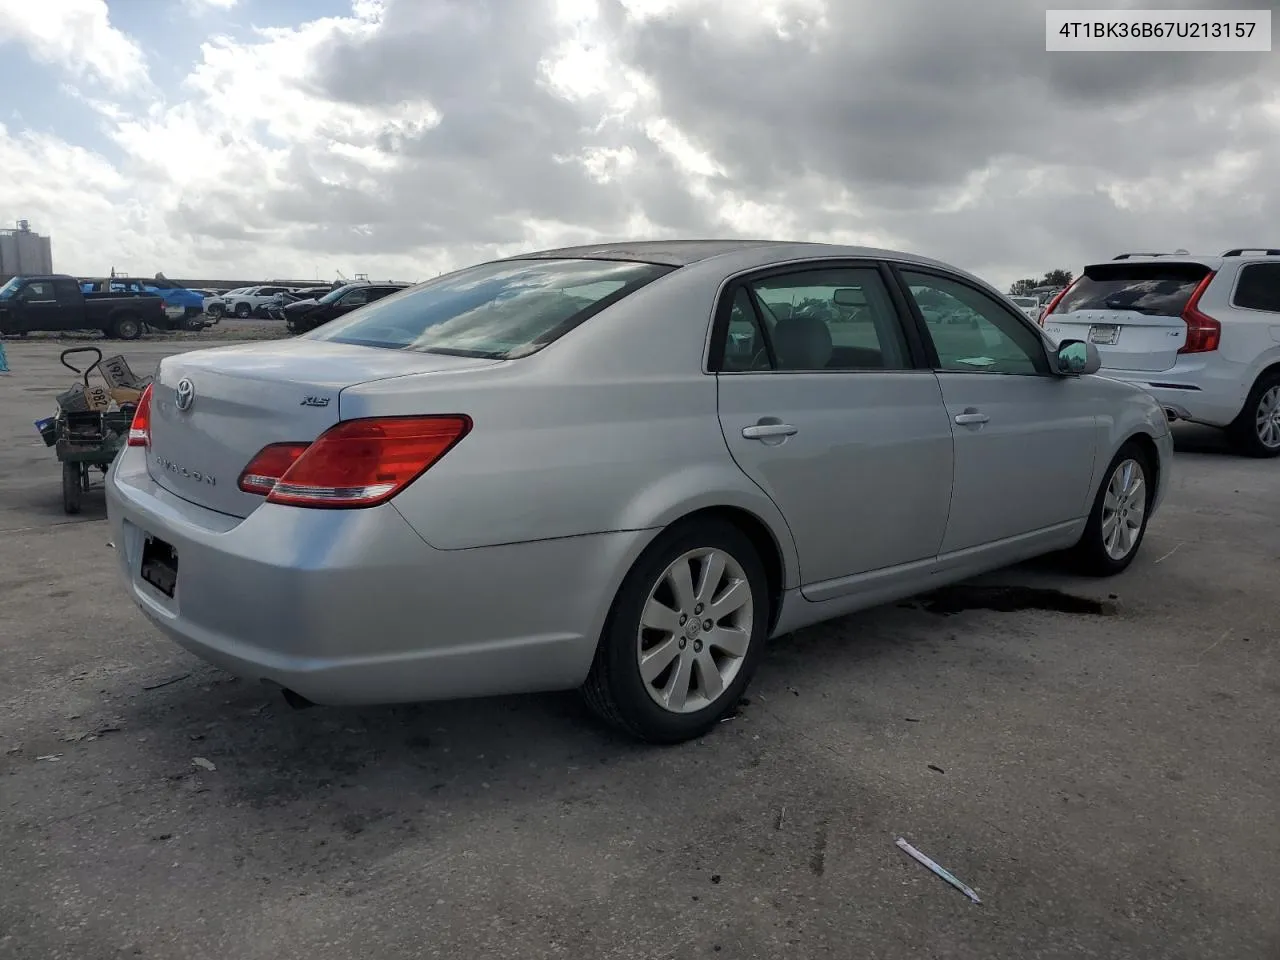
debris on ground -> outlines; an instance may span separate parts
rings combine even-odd
[[[97,728],[91,731],[83,731],[79,733],[69,735],[61,738],[61,742],[76,742],[93,741],[99,739],[108,733],[119,732],[122,728],[117,725],[106,725]]]
[[[192,760],[193,765],[209,772],[214,772],[217,768],[212,762],[205,758],[201,757],[194,757]]]
[[[174,677],[152,684],[143,686],[143,689],[147,691],[156,690],[181,681],[189,677],[189,673]]]
[[[928,769],[937,773],[941,774],[945,774],[945,770],[939,766],[931,763],[927,765]]]
[[[36,761],[48,761],[52,762],[60,760],[63,756],[60,754],[50,754],[36,757]]]
[[[981,904],[981,901],[975,892],[952,874],[915,848],[903,838],[898,838],[895,843],[909,855],[966,895],[975,903]]]

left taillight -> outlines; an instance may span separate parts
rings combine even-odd
[[[289,469],[306,450],[309,444],[305,443],[275,443],[263,448],[243,471],[238,480],[239,489],[248,493],[266,496],[271,493],[275,486]]]
[[[471,430],[471,418],[461,415],[375,418],[346,421],[332,427],[311,443],[278,443],[267,446],[256,455],[240,476],[239,488],[250,493],[265,494],[268,503],[307,507],[346,508],[374,506],[390,500],[439,460]]]
[[[150,427],[151,413],[151,400],[153,389],[153,384],[148,384],[144,389],[138,401],[131,423],[127,442],[128,446],[137,446],[146,447],[150,445],[151,435]]]
[[[1078,278],[1062,290],[1053,298],[1045,309],[1040,314],[1037,322],[1042,326],[1044,326],[1046,319],[1056,308],[1074,286],[1080,282],[1080,278]]]

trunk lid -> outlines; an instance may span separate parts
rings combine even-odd
[[[1061,316],[1057,311],[1045,318],[1045,330],[1056,343],[1066,339],[1081,340],[1095,344],[1105,369],[1158,372],[1169,369],[1175,364],[1178,350],[1185,344],[1187,324],[1180,316],[1152,316],[1126,310],[1079,310]]]
[[[339,395],[345,387],[394,377],[489,366],[502,361],[451,356],[300,339],[194,351],[161,360],[151,400],[151,446],[147,453],[149,472],[158,484],[185,500],[232,516],[245,517],[264,501],[262,497],[240,491],[237,479],[254,456],[268,443],[296,441],[309,442],[340,420]],[[187,408],[180,409],[179,385],[186,381],[181,398]]]
[[[1076,339],[1095,344],[1105,369],[1156,372],[1172,369],[1187,338],[1187,323],[1182,317],[1199,283],[1212,272],[1205,264],[1157,259],[1146,261],[1121,260],[1089,266],[1042,322],[1046,332],[1053,340]]]

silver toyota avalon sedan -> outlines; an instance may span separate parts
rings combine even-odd
[[[1161,407],[1139,388],[1096,376],[1098,351],[1079,340],[1053,346],[1013,303],[977,278],[933,260],[876,249],[760,241],[679,241],[556,249],[473,266],[407,289],[296,339],[201,350],[163,359],[108,479],[108,510],[128,592],[146,615],[184,648],[236,675],[282,687],[293,703],[372,704],[580,688],[595,711],[632,736],[675,743],[704,733],[739,700],[770,637],[1049,552],[1068,550],[1083,571],[1114,575],[1131,563],[1169,479],[1172,443]]]

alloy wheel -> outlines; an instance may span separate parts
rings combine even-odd
[[[754,603],[750,582],[741,564],[723,549],[705,548],[686,552],[673,561],[656,581],[643,608],[635,651],[642,682],[651,699],[666,711],[683,714],[700,711],[716,701],[733,682],[741,669],[752,638]]]
[[[1104,549],[1111,560],[1122,561],[1133,549],[1142,531],[1147,505],[1147,492],[1144,467],[1136,460],[1131,458],[1123,461],[1117,466],[1109,480],[1103,504],[1101,528]]]
[[[1265,391],[1259,399],[1255,416],[1255,427],[1259,441],[1265,448],[1274,449],[1280,446],[1280,383]]]

